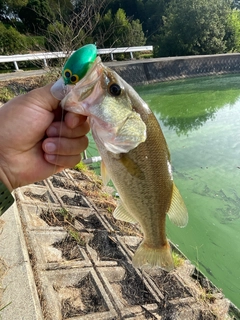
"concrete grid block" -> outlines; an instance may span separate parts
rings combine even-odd
[[[49,188],[47,186],[43,186],[37,185],[32,184],[24,187],[21,187],[15,190],[15,194],[16,198],[20,200],[22,202],[32,203],[33,202],[37,204],[50,203],[56,203],[58,202],[56,198]]]
[[[88,203],[82,195],[81,193],[77,192],[70,192],[72,191],[54,189],[54,192],[60,203],[63,207],[63,208],[68,206],[83,207],[89,207],[89,205]]]
[[[51,204],[47,205],[43,204],[39,204],[31,203],[33,204],[20,203],[19,206],[19,210],[21,214],[21,218],[23,223],[27,226],[28,230],[38,229],[39,230],[44,230],[48,229],[48,231],[64,230],[64,228],[60,226],[56,227],[57,226],[51,226],[45,221],[41,218],[41,215],[45,212],[53,212],[61,209],[61,206],[56,204]]]
[[[34,250],[34,254],[36,259],[35,263],[38,265],[38,268],[45,269],[63,269],[81,267],[88,267],[92,266],[92,265],[84,249],[80,247],[77,243],[73,245],[69,243],[71,247],[68,248],[68,244],[67,237],[68,233],[64,231],[54,231],[50,233],[47,231],[32,231],[28,233],[29,239],[29,243]],[[61,245],[56,244],[62,244],[62,247],[65,247],[65,252],[68,251],[67,253],[68,259],[61,249]]]
[[[133,268],[128,269],[121,266],[116,267],[101,267],[97,268],[102,281],[106,284],[108,293],[112,296],[112,300],[119,314],[121,319],[147,319],[143,317],[146,316],[146,310],[148,310],[147,313],[152,314],[152,318],[159,310],[155,298],[139,276],[134,270]]]
[[[105,320],[116,319],[117,314],[102,284],[93,268],[88,268],[80,269],[74,268],[76,269],[64,270],[60,270],[42,271],[41,274],[43,298],[45,302],[45,317],[53,320],[68,319],[75,320],[80,319],[85,320],[92,319]]]

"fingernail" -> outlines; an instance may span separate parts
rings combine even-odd
[[[73,128],[77,127],[80,121],[79,122],[79,117],[74,117],[74,119],[72,121],[72,128]]]
[[[58,135],[58,131],[56,127],[52,126],[50,126],[47,130],[47,135],[50,136],[57,136]]]
[[[52,162],[56,161],[56,157],[57,156],[53,155],[46,154],[46,160],[52,163]]]
[[[51,142],[49,142],[45,144],[45,151],[48,152],[52,153],[53,152],[57,150],[55,149],[57,149],[55,144]]]

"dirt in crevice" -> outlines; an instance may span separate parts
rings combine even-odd
[[[71,213],[64,209],[56,209],[58,210],[50,209],[42,209],[42,211],[40,215],[40,218],[44,220],[49,226],[61,227],[67,227],[72,224],[74,224],[74,219],[71,214]]]
[[[100,260],[105,261],[111,260],[118,261],[125,261],[126,259],[125,255],[119,250],[117,242],[114,242],[115,238],[111,237],[106,230],[96,230],[95,229],[93,238],[89,241],[89,246],[91,246],[97,253],[100,259]]]
[[[129,305],[141,305],[155,303],[156,301],[149,291],[148,290],[143,281],[136,273],[133,268],[129,268],[131,269],[126,268],[126,272],[124,276],[124,279],[119,282],[119,283],[121,287],[121,293],[123,298],[127,301]]]
[[[93,280],[90,273],[83,278],[75,285],[57,289],[59,296],[60,294],[61,301],[62,315],[63,319],[80,316],[93,313],[100,312],[108,311],[108,309],[103,298],[100,293]]]
[[[75,194],[73,198],[72,198],[67,195],[62,196],[61,198],[64,204],[64,205],[71,206],[72,206],[89,207],[87,203],[86,203],[81,195],[79,195]]]
[[[85,242],[84,238],[82,236],[81,238],[79,234],[76,234],[76,239],[72,236],[68,235],[62,240],[53,244],[53,248],[54,247],[62,251],[62,257],[67,260],[81,260],[83,259],[79,246],[81,244],[83,246]]]
[[[42,202],[46,202],[49,201],[49,197],[45,194],[39,195],[41,194],[37,194],[30,191],[26,191],[25,190],[24,195],[32,199],[38,200]]]
[[[67,180],[66,181],[66,176],[65,178],[57,177],[55,175],[50,179],[52,184],[54,188],[62,188],[67,190],[78,191],[80,190],[71,182]]]
[[[188,289],[182,284],[180,282],[173,274],[165,272],[163,269],[162,271],[158,273],[159,274],[153,277],[152,278],[152,279],[160,290],[168,300],[179,298],[179,299],[188,297],[192,296]]]

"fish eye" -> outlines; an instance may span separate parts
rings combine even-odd
[[[75,84],[76,83],[80,80],[79,79],[78,75],[74,74],[75,75],[72,75],[70,79],[71,81],[71,83]]]
[[[64,72],[64,76],[67,78],[70,78],[72,76],[72,72],[68,69],[67,68]]]
[[[114,96],[119,96],[121,93],[121,88],[118,84],[114,83],[110,85],[109,90],[110,94],[112,94]]]

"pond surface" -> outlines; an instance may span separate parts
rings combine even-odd
[[[240,75],[227,75],[174,81],[138,87],[136,89],[142,98],[146,101],[157,117],[167,141],[171,156],[174,175],[174,180],[182,195],[189,212],[189,222],[186,228],[180,229],[167,221],[167,228],[168,236],[191,261],[218,287],[222,289],[225,295],[236,305],[240,308]],[[89,153],[94,154],[94,147],[89,147]]]
[[[174,175],[174,180],[184,199],[189,212],[189,222],[186,228],[181,229],[173,225],[168,221],[167,226],[168,236],[193,263],[218,287],[222,289],[225,295],[236,305],[240,308],[240,75],[221,76],[181,80],[140,87],[136,88],[141,96],[149,105],[158,119],[167,141],[170,150]]]

